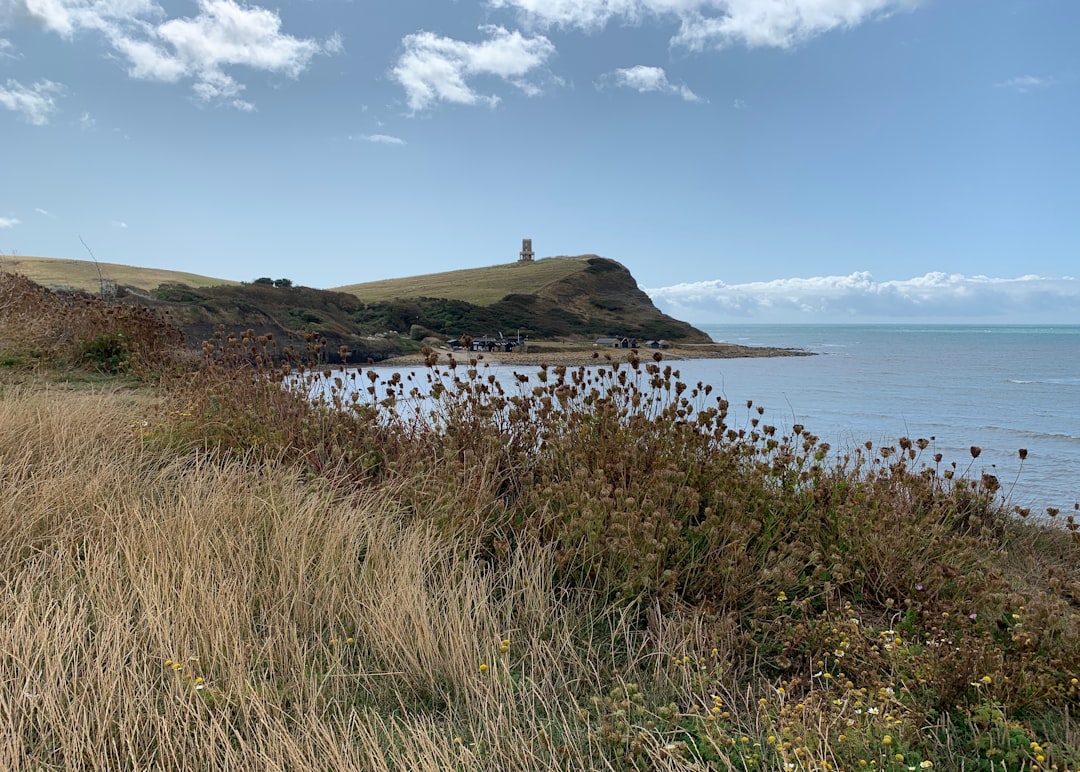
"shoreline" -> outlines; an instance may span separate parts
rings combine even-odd
[[[801,349],[769,347],[755,347],[716,342],[701,344],[683,344],[664,349],[627,349],[568,344],[531,344],[529,352],[468,352],[441,347],[432,351],[437,355],[436,366],[449,364],[451,357],[461,365],[473,359],[484,364],[524,366],[556,366],[575,367],[627,362],[634,354],[643,362],[654,361],[654,354],[660,354],[662,362],[674,362],[695,359],[713,359],[812,356],[817,354]],[[375,366],[424,366],[427,358],[422,352],[393,357],[377,362]]]

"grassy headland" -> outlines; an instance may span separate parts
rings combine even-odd
[[[684,384],[667,362],[633,357],[594,369],[523,369],[514,388],[489,380],[478,362],[423,368],[417,377],[438,397],[427,404],[407,377],[384,383],[359,371],[276,363],[267,336],[229,332],[207,341],[198,363],[176,351],[169,332],[140,315],[96,301],[68,303],[0,273],[0,619],[0,766],[6,769],[665,770],[1077,770],[1080,766],[1080,545],[1072,515],[1035,519],[1002,503],[996,478],[969,474],[972,459],[934,458],[918,437],[839,451],[822,444],[809,427],[780,425],[751,404],[730,405],[705,384]]]
[[[250,283],[229,282],[169,272],[79,261],[20,258],[10,266],[37,283],[99,290],[98,272],[116,282],[120,302],[146,308],[184,331],[189,341],[198,344],[223,325],[231,329],[248,329],[283,341],[291,336],[319,336],[330,359],[335,361],[343,346],[350,354],[350,362],[363,362],[419,352],[424,344],[438,345],[458,336],[525,337],[533,341],[590,343],[600,336],[666,340],[674,343],[709,344],[709,336],[688,324],[659,312],[625,267],[612,260],[588,255],[427,275],[346,287],[338,291],[295,286],[287,279],[258,278]]]

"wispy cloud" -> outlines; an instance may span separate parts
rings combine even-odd
[[[684,84],[674,84],[668,80],[665,70],[660,67],[639,65],[629,68],[620,68],[604,75],[598,82],[598,86],[610,84],[620,87],[634,89],[641,93],[650,92],[656,92],[677,95],[687,101],[698,102],[703,100]]]
[[[34,212],[47,217],[55,219],[56,215],[48,210],[41,208],[34,208]]]
[[[488,39],[475,43],[444,37],[425,31],[411,34],[402,39],[403,51],[391,72],[391,77],[405,89],[409,109],[415,113],[429,108],[440,102],[470,105],[482,104],[493,107],[499,103],[500,96],[477,92],[469,82],[481,76],[494,76],[516,87],[531,96],[542,92],[544,75],[549,82],[558,82],[544,70],[546,62],[555,54],[555,47],[545,36],[527,37],[516,31],[511,32],[500,26],[487,25],[479,28]]]
[[[38,80],[30,86],[25,86],[21,82],[9,79],[0,89],[0,106],[22,114],[25,120],[34,125],[45,125],[56,110],[56,97],[64,90],[61,85],[48,80]]]
[[[339,54],[344,46],[338,33],[321,42],[311,38],[300,38],[284,33],[278,12],[230,0],[197,0],[198,13],[190,17],[168,18],[163,6],[152,0],[13,0],[19,11],[60,36],[71,40],[76,33],[90,32],[102,35],[110,46],[128,62],[131,78],[167,82],[192,81],[196,101],[228,105],[246,111],[254,106],[237,96],[246,88],[226,71],[238,67],[296,78],[307,68],[314,56]]]
[[[8,40],[4,38],[0,38],[0,59],[9,58],[16,58],[16,50],[13,44]]]
[[[379,144],[400,145],[407,145],[406,141],[395,136],[384,134],[363,134],[359,135],[350,136],[351,139]]]
[[[718,48],[734,44],[756,47],[788,48],[835,29],[845,29],[898,12],[916,8],[923,0],[488,0],[489,7],[516,9],[530,23],[542,26],[570,27],[592,31],[602,28],[610,22],[637,24],[651,18],[674,19],[679,22],[679,31],[670,42],[695,50]]]
[[[782,279],[731,285],[717,279],[645,290],[661,308],[676,316],[701,323],[734,322],[812,322],[875,321],[923,319],[945,321],[984,321],[994,319],[1076,322],[1080,298],[1080,280],[1072,277],[1049,277],[1026,275],[1014,278],[997,278],[935,272],[904,280],[875,281],[867,271],[848,275]]]
[[[1050,77],[1029,76],[1024,76],[1014,77],[1001,82],[996,83],[994,87],[1013,90],[1022,93],[1048,88],[1056,83],[1055,79]]]
[[[122,229],[126,229],[129,227],[127,223],[119,220],[115,220],[110,223],[112,227]]]
[[[747,103],[743,99],[737,98],[732,101],[732,108],[736,110],[743,110],[747,108]]]
[[[0,216],[0,229],[5,229],[12,228],[19,224],[20,224],[20,220],[16,218],[12,217],[4,217]]]

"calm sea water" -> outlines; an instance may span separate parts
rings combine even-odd
[[[684,379],[711,383],[737,406],[752,398],[779,428],[798,422],[838,448],[865,442],[894,443],[900,436],[934,438],[937,451],[967,467],[972,444],[983,448],[971,471],[996,473],[1013,502],[1040,511],[1049,505],[1069,510],[1080,497],[1080,326],[998,326],[874,325],[870,326],[726,325],[701,327],[715,339],[744,345],[794,347],[817,353],[813,357],[694,361],[680,364]],[[1021,466],[1017,450],[1027,448],[1028,456]]]
[[[765,421],[786,430],[798,422],[838,450],[873,441],[875,445],[894,444],[901,437],[934,439],[932,449],[977,476],[983,471],[997,475],[1012,503],[1040,512],[1050,505],[1069,512],[1080,497],[1080,326],[758,325],[700,326],[716,340],[752,346],[791,347],[813,352],[816,356],[682,361],[674,364],[685,383],[708,382],[728,398],[735,413],[732,425],[749,416],[746,400],[765,408]],[[528,372],[526,367],[491,366],[491,372],[509,379],[513,371]],[[980,446],[981,456],[971,464],[970,446]],[[1018,450],[1027,449],[1028,457],[1021,465]]]

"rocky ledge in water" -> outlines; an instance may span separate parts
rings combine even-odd
[[[530,343],[525,351],[471,353],[443,348],[434,349],[436,365],[447,365],[451,359],[462,365],[473,359],[480,363],[525,366],[562,366],[573,367],[629,362],[634,356],[643,361],[653,361],[656,353],[665,362],[676,362],[681,360],[800,356],[808,356],[814,353],[801,349],[769,347],[752,347],[720,342],[676,345],[662,349],[628,349],[601,347],[588,344],[558,343]],[[387,366],[424,365],[426,358],[425,354],[411,354],[387,359],[379,364]]]

